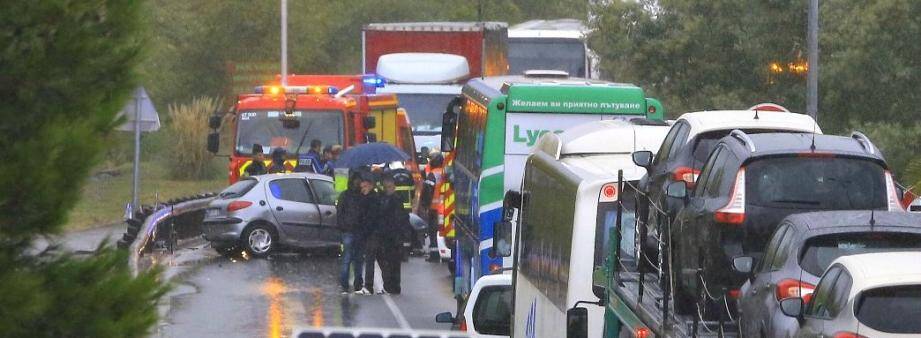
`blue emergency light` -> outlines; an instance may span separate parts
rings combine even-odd
[[[384,78],[379,77],[375,75],[365,75],[362,80],[362,81],[364,85],[369,87],[380,88],[384,87],[384,86],[386,82]]]

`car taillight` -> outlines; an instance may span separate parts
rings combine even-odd
[[[856,333],[844,331],[839,332],[835,333],[834,338],[867,338],[866,336],[860,335]]]
[[[739,299],[741,296],[741,290],[739,289],[729,289],[727,293],[728,297],[732,299]]]
[[[700,173],[700,171],[689,167],[678,167],[673,173],[673,181],[682,181],[686,182],[689,188],[693,188]]]
[[[635,338],[648,338],[650,335],[650,331],[648,328],[644,327],[637,327],[639,328],[635,328],[633,333]]]
[[[715,212],[714,218],[717,223],[730,224],[738,225],[743,223],[745,219],[745,168],[741,167],[737,173],[734,186],[727,205]]]
[[[775,293],[776,299],[779,301],[786,298],[796,297],[803,298],[805,304],[810,300],[815,289],[814,285],[794,279],[785,279],[777,283]]]
[[[466,320],[461,320],[460,322],[459,329],[458,327],[459,331],[467,332],[467,327]]]
[[[230,212],[246,208],[252,205],[253,203],[249,201],[234,201],[230,203],[229,203],[227,207],[227,211]]]
[[[889,211],[905,211],[901,204],[897,195],[894,181],[891,172],[887,170],[884,174],[885,176],[885,182],[887,189],[887,203]]]

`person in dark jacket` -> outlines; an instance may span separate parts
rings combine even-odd
[[[248,176],[254,176],[266,174],[267,172],[264,162],[264,156],[263,147],[259,144],[253,144],[252,151],[252,161],[246,168],[244,173]]]
[[[298,164],[296,168],[298,172],[310,172],[323,174],[325,170],[323,157],[320,152],[322,148],[322,141],[318,139],[313,139],[310,143],[309,151],[298,159]]]
[[[379,230],[377,257],[381,270],[385,293],[397,294],[401,293],[401,265],[403,256],[401,249],[404,243],[408,241],[410,226],[408,213],[404,208],[404,200],[402,196],[396,193],[396,183],[394,177],[386,174],[382,180],[383,192],[379,199],[378,208]]]
[[[355,293],[368,295],[373,293],[374,276],[375,272],[374,268],[377,258],[379,230],[378,223],[379,225],[377,208],[379,196],[375,190],[373,174],[370,172],[362,172],[359,187],[358,207],[360,211],[357,229],[355,231],[359,239],[361,252],[363,254],[364,268],[364,287]],[[361,286],[357,285],[354,287],[357,289]]]
[[[285,165],[286,150],[282,148],[274,148],[271,154],[272,158],[272,163],[268,169],[268,173],[272,174],[277,173],[283,173],[291,171]]]
[[[363,217],[363,200],[360,188],[360,176],[356,174],[350,178],[348,189],[340,194],[337,203],[337,225],[341,233],[342,251],[339,280],[342,294],[360,290],[363,284],[362,272],[363,264],[363,254],[361,232],[362,228],[361,224]],[[353,290],[349,286],[349,280],[350,270],[354,265],[354,277]]]

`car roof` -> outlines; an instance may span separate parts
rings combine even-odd
[[[921,252],[915,251],[908,252],[891,252],[860,254],[840,257],[829,266],[841,265],[847,270],[853,279],[851,291],[852,295],[863,290],[885,286],[906,285],[914,285],[921,284],[921,264],[917,264],[921,259]]]
[[[604,120],[590,122],[569,128],[560,133],[547,133],[540,137],[536,149],[543,151],[558,159],[563,156],[577,154],[606,154],[617,153],[630,154],[639,150],[650,150],[655,154],[669,130],[669,122],[665,121],[655,124],[643,121],[636,121]]]
[[[680,116],[678,120],[685,120],[691,127],[691,135],[720,130],[743,129],[772,129],[790,131],[823,133],[812,117],[807,115],[787,112],[757,111],[758,119],[754,119],[756,112],[752,110],[719,110],[717,111],[706,111],[686,113]]]
[[[907,227],[918,228],[921,232],[921,215],[900,211],[873,211],[862,210],[858,211],[825,211],[809,212],[794,214],[787,217],[784,222],[789,223],[798,228],[809,230],[820,230],[832,228],[855,227],[869,227],[871,215],[875,222],[874,227]]]
[[[292,173],[280,173],[259,175],[253,177],[262,182],[278,178],[298,178],[319,179],[323,180],[332,181],[332,179],[328,176],[321,174],[305,172],[296,172]]]
[[[854,137],[805,133],[779,133],[767,133],[747,134],[743,136],[751,140],[752,145],[743,144],[738,137],[731,135],[725,137],[720,141],[728,144],[738,153],[745,155],[740,158],[758,157],[776,155],[783,155],[799,153],[826,153],[874,159],[886,164],[879,151],[872,143],[866,144]],[[754,152],[749,148],[754,147]]]

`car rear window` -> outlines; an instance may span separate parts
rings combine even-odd
[[[257,182],[255,179],[243,179],[233,184],[222,191],[218,196],[223,199],[237,198],[243,196],[255,186]]]
[[[695,169],[700,169],[704,165],[710,154],[716,146],[720,139],[730,134],[731,130],[719,130],[699,134],[695,138],[696,140],[693,146],[693,150],[692,154],[694,162],[692,165]],[[770,133],[779,131],[780,130],[764,129],[741,129],[747,134]],[[789,133],[789,131],[783,131]]]
[[[883,209],[887,206],[884,168],[878,164],[868,160],[837,157],[784,157],[760,159],[747,166],[745,179],[747,183],[746,202],[753,205],[781,208],[820,210],[844,210]]]
[[[512,293],[510,286],[489,286],[482,289],[473,310],[473,325],[476,331],[481,334],[507,336],[510,334],[511,300]]]
[[[860,323],[878,331],[896,334],[917,334],[921,332],[921,285],[907,285],[903,286],[895,286],[872,289],[862,292],[855,304],[855,314]]]
[[[817,236],[807,240],[801,252],[799,263],[802,269],[819,277],[829,265],[836,259],[842,256],[874,252],[905,251],[913,251],[921,249],[921,235],[912,233],[880,232],[865,232]]]

